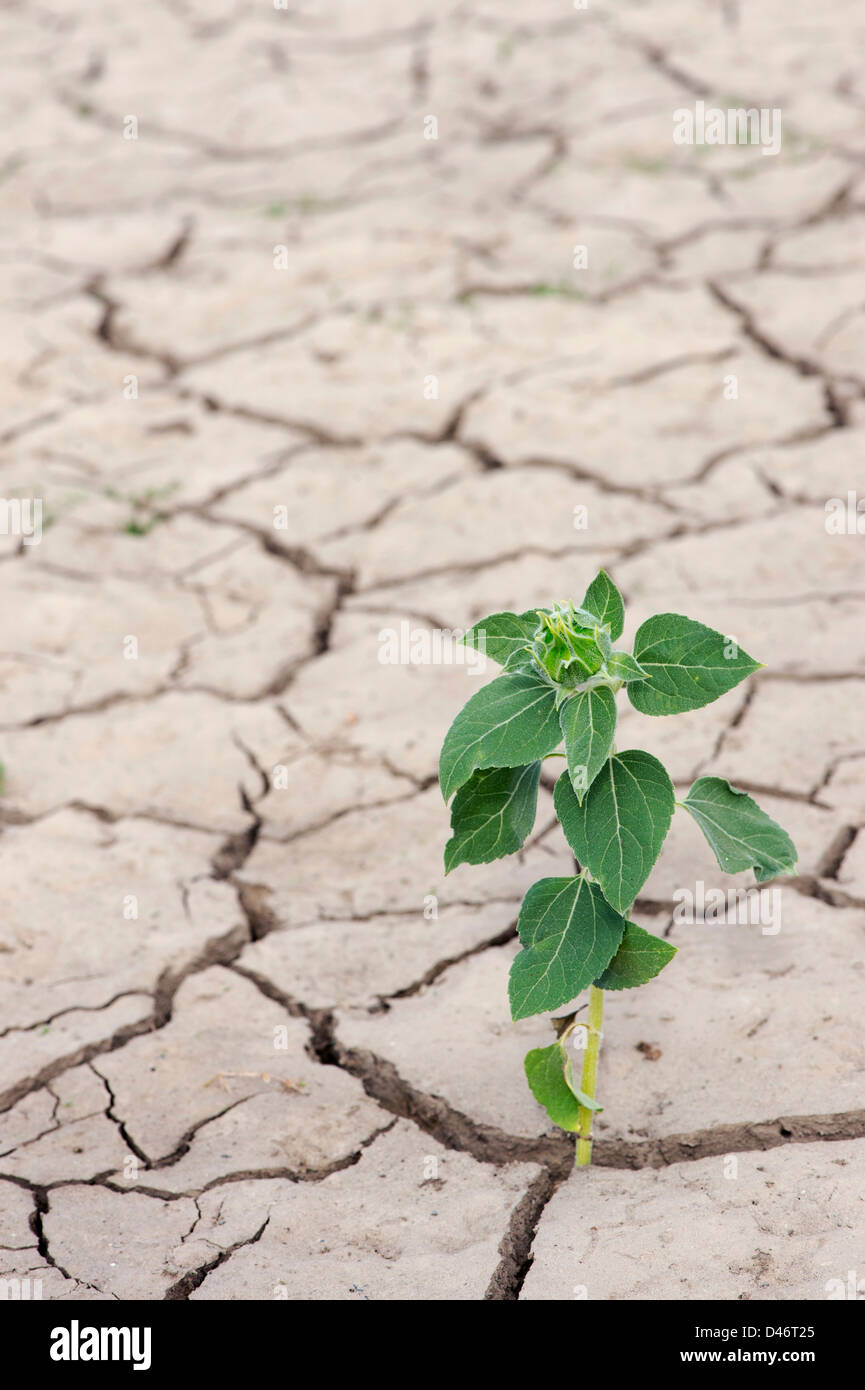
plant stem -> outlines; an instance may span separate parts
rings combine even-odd
[[[585,1095],[594,1100],[595,1094],[603,1012],[603,991],[592,985],[589,993],[588,1036],[586,1050],[584,1058],[580,1088]],[[579,1107],[579,1135],[576,1148],[576,1167],[588,1166],[591,1161],[593,1111],[585,1107]]]

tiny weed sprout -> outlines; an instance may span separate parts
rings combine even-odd
[[[450,802],[452,835],[444,851],[446,873],[463,863],[485,864],[521,849],[534,825],[542,761],[553,754],[567,760],[554,788],[554,807],[578,870],[573,876],[542,878],[527,891],[517,921],[521,948],[510,970],[509,996],[514,1021],[561,1008],[589,990],[586,1022],[571,1014],[553,1019],[556,1041],[526,1054],[524,1071],[533,1094],[555,1124],[576,1135],[576,1166],[590,1164],[596,1083],[605,991],[631,989],[649,982],[671,961],[677,949],[629,919],[636,897],[655,864],[677,806],[695,818],[725,873],[753,870],[758,883],[795,872],[796,850],[789,836],[747,795],[719,776],[700,776],[679,803],[670,776],[656,757],[642,750],[616,748],[617,694],[623,687],[634,709],[648,716],[666,716],[700,708],[719,698],[760,667],[736,643],[697,621],[669,612],[650,617],[637,631],[632,654],[614,647],[624,628],[624,604],[618,589],[602,569],[580,604],[488,616],[468,631],[462,640],[503,667],[502,673],[475,693],[457,716],[444,740],[439,769],[443,797]],[[582,1071],[578,1082],[566,1043],[579,1028],[583,1045]]]

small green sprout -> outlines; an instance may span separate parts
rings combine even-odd
[[[562,1008],[588,990],[588,1015],[581,1021],[574,1012],[553,1020],[557,1040],[526,1055],[525,1069],[530,1089],[555,1124],[577,1135],[576,1166],[590,1164],[604,992],[635,988],[654,978],[675,956],[677,948],[630,920],[634,904],[659,855],[676,808],[685,809],[700,826],[724,873],[753,869],[758,883],[795,872],[796,850],[789,836],[745,794],[718,776],[700,776],[682,801],[677,801],[670,775],[656,757],[639,749],[616,750],[617,694],[624,689],[632,706],[647,716],[666,716],[705,707],[761,667],[730,638],[681,614],[663,613],[647,619],[637,631],[632,652],[615,648],[624,628],[624,602],[612,579],[601,569],[578,607],[571,603],[491,615],[471,628],[461,640],[502,666],[503,672],[473,696],[451,725],[440,755],[439,774],[444,800],[451,801],[452,835],[445,848],[446,873],[461,863],[484,864],[521,849],[534,825],[542,761],[563,755],[567,763],[554,788],[554,807],[577,865],[575,875],[540,879],[525,895],[517,923],[521,949],[511,965],[509,993],[514,1021]],[[584,1051],[579,1084],[566,1045],[579,1032]]]

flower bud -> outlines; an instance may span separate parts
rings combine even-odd
[[[603,659],[592,630],[581,625],[572,604],[568,613],[556,606],[551,613],[541,612],[541,621],[534,635],[532,646],[532,660],[554,683],[570,688],[579,685],[599,670]]]

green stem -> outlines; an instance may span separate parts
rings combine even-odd
[[[585,1095],[594,1100],[596,1084],[603,1012],[603,991],[592,985],[590,988],[588,1022],[588,1039],[584,1058],[580,1088]],[[591,1163],[593,1110],[581,1106],[579,1110],[579,1136],[576,1148],[576,1167],[587,1166]]]

